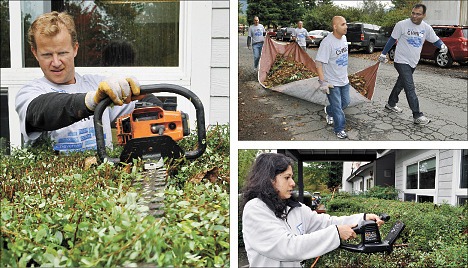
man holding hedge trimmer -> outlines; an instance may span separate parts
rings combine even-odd
[[[396,106],[399,100],[399,95],[404,88],[408,103],[413,114],[413,122],[417,125],[427,125],[431,120],[425,116],[420,110],[418,98],[415,87],[413,78],[413,74],[420,58],[420,54],[425,40],[431,42],[439,49],[441,53],[448,53],[448,48],[435,33],[433,29],[430,25],[423,21],[426,15],[426,6],[423,4],[416,4],[413,8],[410,18],[400,21],[396,24],[391,35],[378,60],[381,62],[387,62],[386,55],[398,39],[398,44],[395,50],[394,66],[399,75],[390,95],[385,108],[393,112],[400,113],[404,110]]]
[[[73,18],[65,12],[60,13],[55,11],[39,16],[32,24],[28,32],[28,39],[32,52],[39,64],[44,76],[25,85],[21,88],[16,97],[16,110],[19,116],[21,132],[26,143],[34,144],[42,140],[51,139],[54,143],[54,151],[67,151],[96,149],[96,141],[92,117],[97,104],[106,97],[110,98],[116,106],[105,110],[103,120],[106,145],[112,146],[110,123],[120,116],[131,112],[134,108],[134,103],[130,100],[141,99],[162,105],[162,102],[153,95],[139,96],[140,90],[139,82],[135,78],[125,77],[106,78],[100,75],[80,75],[75,72],[74,59],[78,52],[78,39]]]

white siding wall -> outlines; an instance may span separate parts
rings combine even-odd
[[[212,46],[211,57],[211,69],[210,73],[211,77],[210,90],[210,104],[209,121],[213,123],[229,123],[229,40],[229,1],[213,1],[212,20],[212,25],[211,30],[212,38],[211,42]]]
[[[468,25],[467,12],[467,0],[440,0],[436,1],[432,0],[427,0],[421,2],[427,6],[426,16],[425,21],[430,24],[453,25]]]
[[[440,157],[439,162],[438,181],[435,182],[438,183],[438,197],[436,201],[438,203],[449,202],[451,201],[451,197],[453,193],[452,184],[452,180],[454,180],[453,173],[453,158],[454,150],[440,150],[439,157]]]

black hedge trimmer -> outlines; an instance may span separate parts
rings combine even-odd
[[[361,222],[358,226],[353,228],[354,233],[361,235],[361,243],[357,244],[351,244],[341,243],[340,248],[348,250],[354,252],[367,253],[371,253],[384,252],[391,253],[393,250],[393,245],[395,241],[399,236],[404,229],[405,225],[402,221],[397,221],[393,226],[383,241],[382,241],[378,226],[376,222],[372,220],[367,220]],[[391,218],[386,214],[381,214],[380,219],[386,222]]]

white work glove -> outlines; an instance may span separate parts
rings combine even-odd
[[[386,55],[382,54],[381,53],[378,59],[379,62],[384,63],[388,62],[387,57]]]
[[[108,97],[113,101],[113,103],[120,106],[131,101],[131,95],[140,95],[140,85],[138,81],[134,78],[111,77],[99,83],[98,89],[95,91],[91,91],[86,94],[85,100],[85,104],[89,110],[94,111],[98,103],[102,100]]]
[[[448,51],[448,49],[446,45],[444,44],[443,43],[439,52],[443,54],[446,54]]]
[[[319,88],[322,92],[322,93],[326,94],[330,94],[329,89],[334,88],[334,86],[330,84],[326,81],[322,80],[318,80],[320,85]]]

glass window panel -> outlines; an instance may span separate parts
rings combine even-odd
[[[463,205],[468,204],[468,197],[466,196],[462,196],[458,197],[458,205],[462,206]]]
[[[80,46],[75,61],[76,66],[86,67],[109,66],[140,66],[175,67],[179,65],[179,18],[180,4],[179,0],[131,1],[89,1],[65,0],[62,8],[74,17]],[[23,12],[25,36],[30,25],[38,15],[24,8]],[[37,63],[30,52],[26,48],[26,67],[37,67]],[[56,4],[53,9],[58,9]],[[46,10],[40,13],[49,12]]]
[[[404,201],[415,201],[416,199],[416,195],[414,194],[404,194]]]
[[[466,150],[462,150],[461,170],[461,177],[460,184],[460,188],[468,188],[468,150],[464,149]]]
[[[0,133],[0,154],[4,153],[9,154],[10,147],[9,144],[10,139],[9,122],[9,118],[8,97],[8,93],[7,88],[1,88],[0,91],[0,126],[1,124]]]
[[[407,171],[406,188],[409,189],[417,189],[418,187],[418,177],[417,170],[418,164],[414,164],[407,167]]]
[[[418,203],[428,202],[432,203],[434,202],[434,198],[435,197],[431,196],[418,195]]]
[[[9,0],[1,0],[0,3],[0,41],[0,56],[1,54],[0,68],[11,68],[10,37],[10,31],[9,8]]]
[[[419,167],[420,174],[419,183],[419,189],[435,189],[436,164],[436,158],[432,158],[424,161],[421,161]]]

